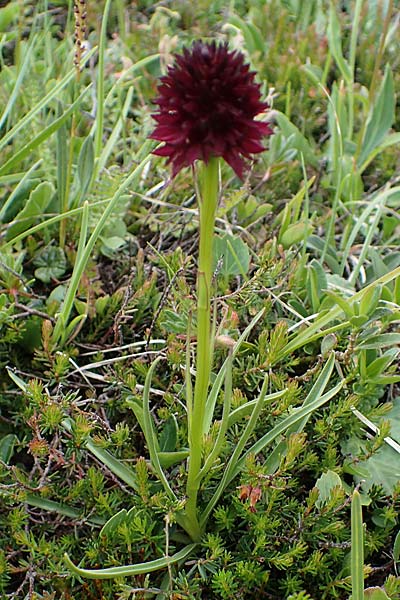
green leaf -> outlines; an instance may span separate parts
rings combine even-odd
[[[176,448],[178,432],[178,428],[175,416],[171,415],[166,421],[163,428],[159,438],[159,447],[161,452],[173,452]]]
[[[339,20],[337,14],[337,6],[331,1],[330,7],[328,28],[327,32],[329,45],[330,50],[338,66],[342,76],[349,85],[351,85],[352,77],[349,65],[344,59],[342,50],[341,29]]]
[[[93,86],[89,85],[80,95],[73,104],[71,104],[67,110],[56,119],[47,127],[42,130],[34,137],[29,139],[25,145],[8,159],[5,163],[0,166],[0,173],[7,172],[15,165],[19,163],[32,153],[33,150],[39,146],[50,137],[56,130],[58,135],[57,146],[57,168],[58,192],[64,188],[65,184],[63,182],[60,186],[60,171],[62,166],[64,167],[62,174],[64,178],[66,171],[66,160],[60,152],[61,148],[65,148],[61,151],[65,153],[67,143],[67,138],[65,124],[67,120],[80,104],[87,91]]]
[[[83,198],[88,190],[92,178],[94,167],[94,145],[92,137],[89,134],[82,145],[78,159],[78,176],[80,184],[79,197]]]
[[[265,51],[265,42],[258,29],[251,23],[247,23],[241,18],[235,14],[230,16],[228,21],[228,25],[233,25],[233,28],[238,29],[241,33],[245,42],[246,48],[248,52],[252,55],[257,51],[261,53]]]
[[[99,538],[106,537],[114,533],[119,526],[126,521],[128,513],[127,509],[123,509],[113,515],[104,525],[99,533]]]
[[[24,497],[24,501],[30,505],[37,507],[50,512],[54,512],[82,521],[84,517],[81,512],[65,504],[64,504],[44,498],[34,494],[29,493]],[[104,518],[93,515],[87,517],[87,522],[97,525],[104,525]]]
[[[328,286],[326,274],[321,264],[314,258],[310,263],[308,267],[306,286],[308,295],[312,305],[313,312],[317,312],[320,306],[321,301]],[[287,231],[287,234],[290,230],[290,227]]]
[[[365,340],[358,343],[356,349],[380,349],[387,346],[396,346],[400,344],[400,333],[386,333],[384,334],[374,335],[369,337]]]
[[[161,467],[168,468],[175,464],[180,463],[185,460],[189,455],[189,450],[181,450],[174,452],[158,452],[158,457]]]
[[[301,222],[290,225],[282,235],[279,241],[286,250],[296,244],[306,240],[312,230],[311,224],[307,223],[302,223]]]
[[[226,278],[239,275],[245,276],[249,270],[250,262],[250,253],[247,245],[240,237],[236,237],[226,233],[223,237],[217,235],[214,239],[213,249],[214,259],[214,269],[220,266],[219,273]]]
[[[36,267],[38,267],[35,271],[35,277],[45,283],[49,283],[53,280],[58,280],[65,273],[67,266],[66,257],[61,247],[49,246],[44,249],[33,261]]]
[[[398,348],[392,348],[387,350],[383,355],[377,358],[367,365],[366,370],[366,374],[368,379],[373,379],[377,377],[382,374],[385,370],[397,357],[400,352]]]
[[[0,33],[4,33],[11,24],[12,22],[17,20],[19,15],[19,2],[11,2],[7,4],[7,5],[0,9]]]
[[[371,588],[367,588],[364,592],[364,600],[391,600],[383,589],[379,587],[369,587]]]
[[[343,486],[341,479],[338,474],[333,471],[329,470],[322,474],[320,478],[316,482],[315,487],[317,487],[319,494],[318,498],[315,504],[318,509],[322,508],[330,499],[334,488],[338,487],[342,488]]]
[[[106,237],[101,236],[102,247],[102,251],[105,255],[108,251],[114,252],[123,246],[126,242],[126,240],[118,236],[114,236]]]
[[[160,358],[157,358],[151,366],[146,376],[143,394],[143,431],[147,444],[150,456],[151,465],[158,477],[168,495],[176,501],[176,496],[171,488],[160,462],[158,454],[159,450],[158,442],[152,415],[150,408],[150,389],[152,376]]]
[[[8,145],[18,131],[27,126],[41,110],[67,86],[76,76],[76,69],[74,66],[61,81],[57,82],[45,96],[31,108],[31,110],[21,118],[18,119],[16,123],[0,140],[0,150]],[[86,53],[81,63],[82,66],[86,64],[97,50],[96,46]]]
[[[366,460],[358,464],[367,471],[367,475],[355,479],[361,481],[363,490],[368,491],[372,485],[382,486],[387,495],[391,495],[394,489],[400,481],[400,452],[390,445],[390,438],[395,442],[400,443],[400,403],[396,403],[390,411],[385,414],[385,420],[389,421],[391,428],[390,437],[385,439],[385,444]]]
[[[318,167],[318,160],[313,151],[308,141],[296,126],[282,113],[278,111],[274,111],[274,116],[278,124],[278,127],[286,138],[290,138],[291,142],[291,146],[297,150],[299,154],[303,154],[305,162],[313,166]]]
[[[393,547],[393,558],[394,562],[399,562],[400,558],[400,531],[399,531],[396,536]]]
[[[193,551],[197,544],[190,544],[172,556],[167,556],[151,561],[123,566],[100,569],[85,569],[77,567],[71,560],[67,554],[63,555],[68,568],[75,574],[82,577],[90,579],[111,579],[119,577],[124,577],[145,574],[167,567],[177,562],[185,560]]]
[[[382,290],[382,286],[378,285],[366,291],[362,298],[360,302],[359,309],[360,314],[363,315],[372,316],[379,302],[381,295]]]
[[[357,162],[359,167],[367,160],[369,156],[384,140],[394,121],[395,115],[395,98],[393,76],[389,65],[386,65],[385,74],[375,102],[368,116],[360,155]]]
[[[10,226],[7,231],[7,239],[11,239],[13,238],[33,225],[38,219],[42,219],[45,212],[55,192],[54,187],[50,182],[42,182],[31,192],[25,205],[15,218],[14,222]]]
[[[18,440],[17,436],[14,434],[7,434],[0,439],[0,459],[3,463],[8,464],[14,452],[14,447]]]

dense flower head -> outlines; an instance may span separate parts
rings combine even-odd
[[[272,133],[269,124],[253,118],[268,109],[268,104],[261,101],[260,84],[255,82],[255,74],[245,62],[245,56],[240,51],[229,51],[227,43],[220,44],[195,41],[190,49],[185,48],[182,55],[175,56],[175,63],[169,67],[166,75],[161,78],[155,102],[158,106],[158,111],[152,116],[158,124],[150,137],[166,144],[153,151],[157,155],[167,157],[172,166],[173,177],[185,166],[190,166],[198,159],[208,162],[211,157],[222,157],[231,167],[241,179],[245,165],[244,158],[250,158],[252,154],[261,152],[265,149],[261,143],[262,137]]]

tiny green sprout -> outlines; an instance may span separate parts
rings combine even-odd
[[[36,407],[40,407],[47,402],[47,398],[45,394],[43,383],[36,379],[31,379],[28,383],[26,388],[26,392],[29,399],[32,404]]]
[[[129,426],[125,423],[117,423],[116,426],[115,431],[111,434],[111,438],[114,444],[118,447],[122,447],[129,438],[130,436],[130,431]]]
[[[40,416],[40,428],[43,433],[51,433],[56,431],[59,427],[64,417],[64,411],[62,407],[54,401],[50,401],[47,405],[43,407]]]

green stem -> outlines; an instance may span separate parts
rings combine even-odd
[[[206,404],[210,379],[212,356],[211,314],[211,304],[212,262],[213,258],[212,249],[218,194],[219,160],[213,157],[207,164],[202,165],[200,175],[200,196],[199,201],[200,223],[200,236],[197,285],[197,335],[196,374],[193,403],[189,428],[189,466],[186,492],[187,500],[185,511],[186,530],[195,542],[201,538],[201,531],[198,519],[197,508],[197,498],[201,479],[200,474],[202,458],[204,422],[206,413]]]
[[[353,493],[351,505],[351,570],[352,592],[352,600],[363,600],[364,596],[364,575],[363,571],[364,561],[364,552],[362,511],[361,498],[359,493],[356,489]]]

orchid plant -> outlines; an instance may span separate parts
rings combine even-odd
[[[265,149],[260,140],[272,133],[270,123],[255,118],[269,109],[268,104],[261,99],[261,86],[255,80],[256,75],[246,63],[244,55],[238,51],[230,51],[227,44],[208,43],[197,41],[176,58],[175,62],[161,79],[156,100],[159,109],[153,116],[157,124],[151,138],[164,143],[153,152],[158,156],[167,157],[174,178],[182,168],[191,166],[198,180],[200,233],[197,284],[197,316],[195,378],[193,387],[191,372],[189,331],[185,373],[186,381],[187,447],[178,452],[161,452],[150,404],[151,380],[160,359],[156,360],[149,369],[145,383],[142,403],[130,403],[146,439],[152,469],[172,502],[182,508],[175,513],[175,521],[187,535],[188,544],[176,554],[145,563],[93,570],[76,567],[66,555],[66,562],[74,573],[87,578],[110,578],[150,572],[186,558],[203,536],[212,511],[229,485],[244,468],[248,457],[258,453],[285,434],[301,430],[312,412],[335,395],[342,388],[342,382],[325,392],[334,364],[333,355],[329,358],[301,407],[292,412],[253,444],[248,444],[257,426],[260,413],[265,405],[285,394],[285,390],[268,394],[268,377],[266,373],[258,397],[235,409],[231,408],[232,386],[232,362],[242,343],[262,316],[262,312],[256,315],[237,341],[227,344],[227,358],[210,385],[214,359],[214,317],[212,309],[213,243],[216,212],[218,204],[221,160],[230,165],[239,178],[243,177],[247,159]],[[186,461],[187,474],[185,496],[180,498],[168,473],[168,466],[182,460]],[[223,459],[222,475],[206,505],[201,497],[201,486],[217,463]],[[245,422],[238,442],[228,459],[222,457],[228,429],[239,422]],[[206,452],[205,441],[213,426],[218,431],[212,449]],[[215,416],[216,401],[224,384],[222,415],[218,421]],[[123,473],[114,460],[106,464],[117,473]]]

